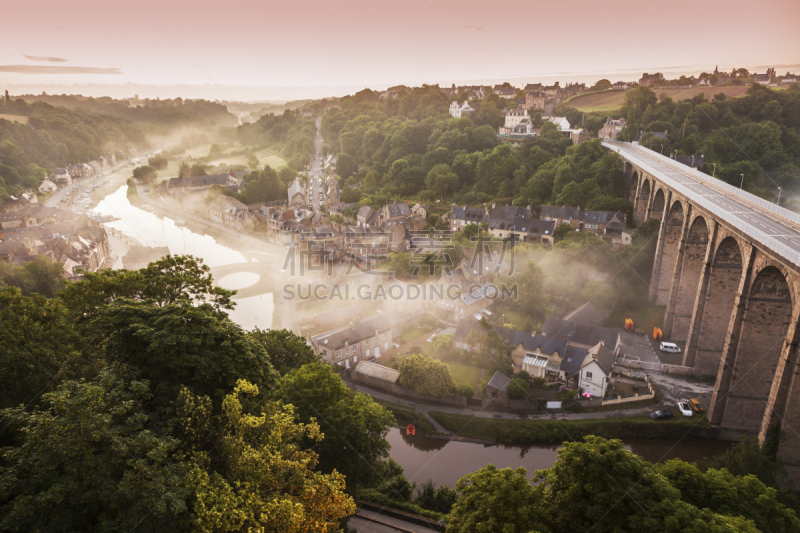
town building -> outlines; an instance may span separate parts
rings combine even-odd
[[[249,211],[246,205],[232,197],[224,195],[220,195],[209,205],[209,217],[213,221],[238,230],[243,229],[249,220]]]
[[[615,358],[615,354],[605,346],[603,342],[601,342],[587,350],[587,353],[577,369],[566,375],[567,388],[578,389],[582,389],[593,396],[601,398],[605,396],[613,368]]]
[[[449,111],[451,116],[455,118],[461,118],[465,116],[469,113],[475,110],[465,101],[461,103],[456,101],[452,101],[450,105]]]
[[[525,106],[528,108],[538,110],[545,110],[545,104],[547,100],[547,95],[543,92],[537,91],[535,92],[527,92],[525,100]]]
[[[487,210],[485,208],[465,206],[460,206],[452,205],[449,216],[450,230],[453,232],[462,231],[465,226],[469,224],[477,224],[488,223],[489,217]]]
[[[379,314],[365,319],[354,318],[348,325],[313,336],[309,340],[315,351],[321,354],[324,361],[339,366],[343,366],[348,369],[355,365],[361,360],[374,360],[380,357],[381,353],[389,350],[393,345],[393,326],[388,317],[383,314]]]
[[[608,117],[605,123],[598,132],[598,137],[603,140],[610,141],[615,140],[626,124],[625,118],[615,119]]]
[[[579,207],[561,206],[561,207],[542,205],[540,212],[540,219],[547,221],[553,221],[557,226],[563,223],[566,223],[578,230],[581,226],[581,211]]]
[[[640,86],[644,86],[647,87],[660,85],[660,83],[664,81],[664,77],[662,73],[658,73],[652,74],[644,73],[638,82]]]
[[[617,331],[611,329],[559,319],[554,317],[549,317],[544,322],[541,333],[546,336],[566,341],[573,345],[588,349],[596,345],[601,342],[604,342],[606,347],[616,354],[622,339]]]
[[[771,79],[770,75],[768,74],[753,74],[753,82],[759,84],[763,86],[769,86]]]
[[[293,180],[288,187],[287,191],[288,197],[288,205],[295,208],[307,206],[307,199],[306,184],[304,180],[298,177]]]
[[[216,185],[228,188],[230,190],[237,192],[241,189],[243,182],[243,173],[229,171],[229,172],[212,175],[200,176],[191,176],[170,178],[166,184],[166,193],[170,195],[183,194],[187,192],[194,192],[206,190]]]
[[[39,192],[44,193],[49,193],[54,192],[59,187],[49,179],[44,179],[38,188]]]
[[[66,169],[60,168],[56,168],[54,171],[53,176],[49,179],[59,186],[64,186],[71,185],[73,182],[72,176],[70,174]]]

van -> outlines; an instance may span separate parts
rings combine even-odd
[[[662,352],[675,353],[680,353],[681,349],[676,344],[669,342],[660,342],[660,349]]]

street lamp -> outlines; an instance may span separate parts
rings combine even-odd
[[[778,193],[777,205],[779,205],[781,195],[782,191],[782,188],[780,187],[778,187],[779,195]]]
[[[713,168],[712,177],[715,177],[716,164],[713,164]]]
[[[742,173],[741,176],[742,179],[741,180],[740,189],[743,189],[744,173]]]

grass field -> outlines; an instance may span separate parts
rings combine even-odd
[[[610,112],[618,109],[623,105],[625,90],[609,90],[598,92],[581,94],[566,100],[567,104],[585,112]],[[654,92],[659,96],[665,94],[676,101],[690,99],[702,92],[707,98],[711,98],[716,94],[722,92],[728,97],[742,96],[748,88],[747,86],[707,87],[677,88],[653,88]]]
[[[452,373],[456,384],[466,383],[474,388],[477,384],[480,374],[480,369],[474,366],[456,362],[449,362],[445,361]]]
[[[430,411],[429,415],[447,429],[462,436],[490,440],[506,445],[528,445],[540,443],[559,444],[566,441],[577,441],[588,435],[595,435],[607,438],[657,438],[661,439],[712,438],[716,436],[717,431],[711,427],[707,419],[687,418],[678,414],[671,420],[653,421],[647,415],[628,417],[572,420],[548,420],[494,419],[434,411]]]
[[[14,122],[23,123],[23,124],[27,123],[29,117],[16,115],[0,114],[0,119],[5,119]]]
[[[654,306],[648,302],[644,302],[635,308],[620,309],[621,306],[616,306],[613,313],[606,321],[606,327],[624,327],[626,318],[632,318],[636,328],[643,328],[647,334],[651,333],[654,327],[663,327],[666,306]]]

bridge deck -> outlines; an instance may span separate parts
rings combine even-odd
[[[624,158],[642,169],[677,192],[685,196],[695,205],[708,211],[721,220],[750,237],[753,241],[781,256],[794,265],[800,268],[800,215],[792,212],[659,154],[640,146],[621,142],[603,142],[603,146],[618,153]]]

